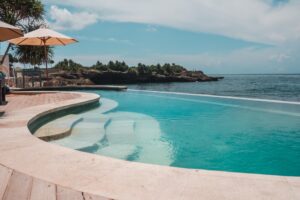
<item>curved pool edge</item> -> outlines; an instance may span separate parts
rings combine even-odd
[[[8,168],[39,179],[64,187],[69,188],[73,190],[115,199],[231,199],[300,199],[300,177],[291,177],[267,175],[236,173],[218,171],[186,169],[132,162],[81,152],[52,144],[44,142],[31,134],[27,127],[27,125],[32,123],[39,118],[48,114],[61,110],[99,100],[99,96],[94,94],[76,92],[79,97],[54,104],[45,104],[13,112],[13,114],[3,119],[5,123],[17,123],[19,127],[1,128],[0,137],[0,164]]]

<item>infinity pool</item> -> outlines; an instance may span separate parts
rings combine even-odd
[[[75,124],[70,136],[50,142],[82,151],[132,161],[179,167],[252,173],[281,175],[300,176],[300,103],[268,101],[262,101],[222,97],[139,91],[130,90],[125,92],[92,91],[101,95],[101,107],[76,115],[82,120]],[[52,121],[58,125],[64,124],[66,116]]]

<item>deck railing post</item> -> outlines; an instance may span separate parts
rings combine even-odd
[[[22,75],[23,88],[25,88],[25,77],[23,72]]]
[[[0,77],[0,105],[2,105],[2,94],[3,96],[2,91],[2,79]]]

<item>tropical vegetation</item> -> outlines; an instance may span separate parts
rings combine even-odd
[[[1,0],[0,7],[0,20],[12,25],[19,27],[25,33],[35,30],[41,27],[41,26],[45,26],[44,16],[45,12],[44,6],[40,0]],[[13,46],[12,49],[10,44],[6,49],[5,56],[11,49],[11,54],[15,57],[13,61],[17,61],[21,63],[35,65],[41,65],[45,60],[44,47],[30,46]],[[47,47],[48,54],[48,58],[52,58],[53,54],[53,51],[51,47]],[[0,61],[0,64],[3,63],[4,59]]]
[[[65,71],[74,72],[90,69],[95,70],[101,72],[113,72],[134,73],[140,75],[177,75],[188,70],[183,67],[183,66],[173,63],[172,64],[166,63],[162,65],[160,64],[152,65],[148,65],[140,63],[137,64],[137,66],[133,66],[129,67],[124,61],[110,61],[106,64],[102,63],[103,62],[98,61],[94,64],[90,66],[84,66],[78,63],[77,63],[70,59],[64,59],[64,60],[57,63],[54,67],[56,69]]]
[[[52,79],[52,85],[62,84],[63,85],[70,85],[93,84],[120,84],[143,83],[166,82],[184,82],[207,81],[216,81],[220,79],[220,77],[211,77],[206,75],[201,71],[190,71],[180,65],[174,63],[170,64],[169,63],[152,65],[148,65],[140,63],[135,66],[130,66],[123,61],[110,61],[106,64],[102,63],[98,61],[94,64],[90,66],[84,66],[71,60],[65,59],[56,64],[53,68],[52,73],[49,74]]]
[[[69,59],[65,59],[61,61],[56,64],[53,68],[56,69],[66,71],[72,72],[76,72],[82,69],[84,69],[84,68],[81,64],[77,63],[70,59],[68,60]]]

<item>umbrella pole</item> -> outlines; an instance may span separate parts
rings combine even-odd
[[[48,58],[48,54],[47,49],[45,44],[44,47],[45,57],[46,71],[46,77],[48,80],[48,69],[47,64]]]

